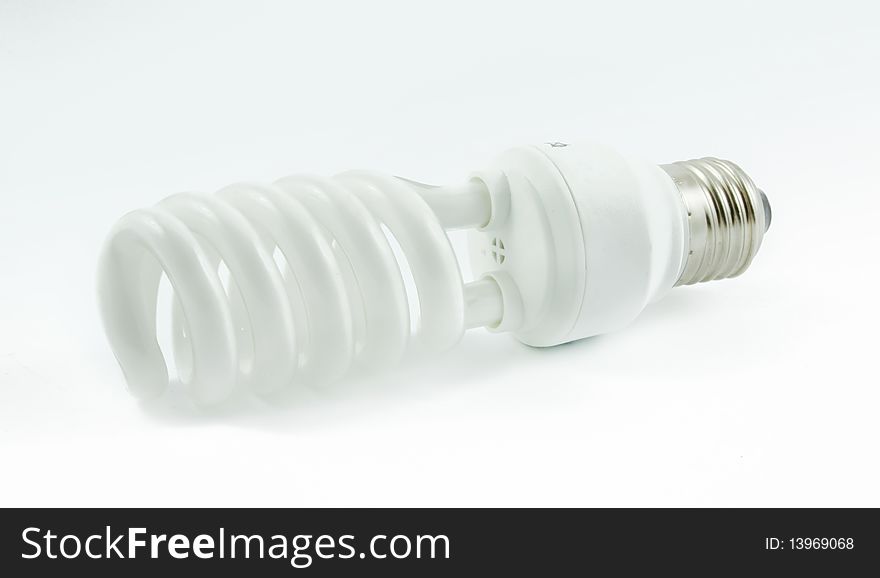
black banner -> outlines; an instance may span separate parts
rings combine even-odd
[[[679,575],[709,576],[733,571],[844,575],[878,569],[880,537],[879,511],[868,509],[269,509],[16,509],[0,511],[0,569],[6,576],[83,574],[89,576],[149,575],[190,576],[195,572],[252,573],[256,576],[379,574],[385,576],[435,576],[480,572],[523,575],[564,575],[593,572],[619,574],[669,572]]]

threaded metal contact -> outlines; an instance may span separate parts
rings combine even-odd
[[[689,235],[689,251],[686,263],[676,286],[738,276],[747,269],[760,247],[764,234],[770,223],[770,207],[764,194],[740,167],[729,161],[713,158],[703,158],[672,163],[660,166],[673,180],[681,194],[688,215]]]

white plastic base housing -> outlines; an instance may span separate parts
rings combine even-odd
[[[474,176],[485,182],[492,198],[493,216],[485,227],[470,234],[471,265],[476,278],[488,276],[499,282],[505,304],[501,322],[490,330],[512,332],[520,341],[533,346],[551,346],[619,329],[634,319],[646,305],[673,288],[683,269],[688,251],[688,216],[679,191],[670,176],[658,166],[629,159],[608,148],[591,144],[566,145],[552,143],[513,149],[502,155],[490,169]]]

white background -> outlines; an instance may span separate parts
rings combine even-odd
[[[880,228],[880,15],[875,2],[337,2],[32,2],[0,0],[0,506],[98,505],[561,505],[880,506],[878,347]],[[349,168],[371,168],[430,182],[457,182],[508,147],[536,142],[597,140],[658,163],[709,155],[735,160],[752,175],[773,203],[774,223],[752,268],[741,278],[675,290],[622,332],[548,350],[532,350],[507,337],[476,330],[448,354],[365,381],[347,382],[320,394],[304,389],[288,407],[265,406],[257,401],[209,412],[194,409],[179,391],[148,405],[131,399],[101,332],[94,296],[95,263],[102,238],[118,216],[183,189],[211,191],[238,180],[270,180],[296,172],[331,174]]]

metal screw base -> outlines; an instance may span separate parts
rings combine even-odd
[[[714,158],[703,158],[672,163],[660,166],[673,180],[680,192],[688,214],[689,234],[689,252],[686,264],[676,286],[738,276],[747,269],[758,250],[771,219],[771,210],[767,198],[742,169],[732,162]]]

